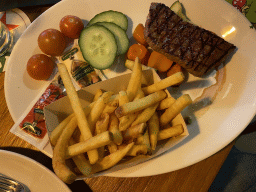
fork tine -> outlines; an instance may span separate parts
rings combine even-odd
[[[0,185],[0,191],[3,192],[13,192],[8,189],[2,188]]]
[[[4,191],[12,192],[15,188],[14,188],[11,186],[7,184],[1,183],[0,181],[0,190],[1,192]]]
[[[21,191],[25,191],[25,190],[23,186],[23,185],[16,181],[11,178],[3,176],[4,175],[0,175],[0,192],[8,192]]]

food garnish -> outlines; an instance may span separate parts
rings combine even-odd
[[[38,45],[42,52],[48,55],[53,56],[61,56],[64,51],[66,48],[66,40],[64,35],[59,30],[53,29],[46,29],[39,35],[38,40]]]
[[[147,42],[152,49],[164,55],[169,59],[177,63],[187,70],[187,71],[195,76],[201,77],[212,70],[220,66],[235,49],[236,47],[232,44],[226,41],[212,32],[209,31],[185,21],[172,11],[170,8],[163,4],[159,3],[152,3],[149,12],[145,26],[144,36]]]
[[[66,16],[62,18],[59,24],[60,31],[66,36],[71,38],[75,39],[79,38],[80,34],[84,27],[83,21],[78,17],[76,16],[70,15],[66,15]]]
[[[34,55],[28,60],[27,65],[27,71],[30,77],[31,77],[36,80],[45,80],[49,79],[49,78],[53,72],[55,65],[55,64],[51,58],[46,55],[42,54],[37,54],[35,55]]]
[[[135,60],[131,76],[128,85],[125,90],[121,90],[116,94],[110,91],[97,90],[91,104],[83,109],[79,109],[81,104],[79,99],[73,98],[77,95],[71,82],[68,73],[63,64],[58,64],[63,81],[67,89],[68,96],[71,102],[74,113],[70,115],[59,124],[52,132],[50,136],[50,140],[54,148],[53,159],[53,167],[56,174],[66,183],[72,183],[74,180],[82,175],[87,176],[110,168],[122,161],[126,157],[132,158],[141,155],[151,155],[156,148],[159,140],[163,140],[179,136],[184,132],[184,128],[182,124],[177,124],[173,125],[170,123],[176,116],[183,109],[191,103],[183,102],[185,98],[191,101],[189,95],[182,96],[176,100],[173,98],[167,102],[167,94],[165,90],[172,82],[176,84],[183,80],[183,76],[179,73],[157,83],[147,86],[142,88],[141,80],[143,75],[142,66],[137,56]],[[78,155],[84,155],[86,152],[89,157],[79,163],[84,161],[86,170],[85,174],[73,167],[65,163],[66,159],[74,158]],[[95,150],[98,152],[98,158],[93,162],[90,161],[91,154],[89,152]],[[78,118],[82,119],[88,125],[86,129],[82,131],[82,127],[78,122]],[[90,132],[88,139],[83,139],[83,131]],[[175,110],[171,116],[164,114],[171,109]],[[161,102],[169,104],[164,108],[158,107]],[[165,123],[165,127],[161,126],[162,119],[169,121]],[[83,119],[76,115],[76,113],[80,113],[84,114]],[[69,147],[66,143],[71,140]],[[78,125],[78,128],[73,127]]]

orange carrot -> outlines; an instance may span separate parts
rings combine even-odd
[[[141,63],[145,65],[147,62],[150,55],[150,54],[146,47],[140,44],[133,44],[129,49],[127,53],[127,57],[129,60],[133,60],[134,61],[136,57],[139,57]]]
[[[141,44],[145,46],[146,48],[148,45],[144,37],[144,28],[143,24],[139,23],[141,24],[138,24],[133,33],[133,36],[136,41]]]
[[[150,56],[148,62],[148,66],[156,69],[160,72],[165,72],[172,66],[173,62],[174,61],[169,60],[167,57],[162,54],[159,53],[155,51],[153,51]]]
[[[178,72],[182,72],[182,67],[177,63],[176,63],[172,66],[171,67],[168,71],[167,74],[167,76],[170,76]]]
[[[168,70],[167,74],[167,78],[168,77],[178,72],[183,72],[183,70],[181,66],[177,63],[175,63],[175,64],[171,66],[172,67]],[[178,86],[183,83],[181,82],[175,85],[173,86]]]

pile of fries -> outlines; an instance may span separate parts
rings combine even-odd
[[[189,95],[183,95],[177,99],[168,96],[165,89],[184,80],[184,75],[179,72],[156,83],[148,86],[143,75],[141,64],[137,58],[131,67],[132,71],[127,88],[115,94],[111,91],[104,91],[100,89],[96,93],[92,102],[84,108],[82,108],[78,95],[73,85],[67,69],[65,65],[61,63],[58,64],[59,72],[65,86],[67,93],[73,112],[54,129],[50,136],[50,142],[54,148],[52,161],[54,171],[59,178],[66,183],[71,183],[82,175],[86,177],[95,173],[111,168],[119,162],[125,157],[134,157],[140,155],[151,155],[156,148],[158,141],[181,135],[185,131],[182,124],[171,125],[172,120],[186,107],[193,102]]]

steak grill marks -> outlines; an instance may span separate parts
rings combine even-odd
[[[182,67],[186,69],[191,73],[196,76],[201,76],[210,71],[214,68],[217,68],[221,63],[225,61],[227,56],[235,49],[234,45],[227,42],[223,39],[219,37],[215,34],[209,31],[184,21],[177,15],[168,7],[163,4],[157,3],[152,3],[149,12],[145,26],[145,37],[147,42],[154,50],[166,55],[169,59],[179,63]]]

